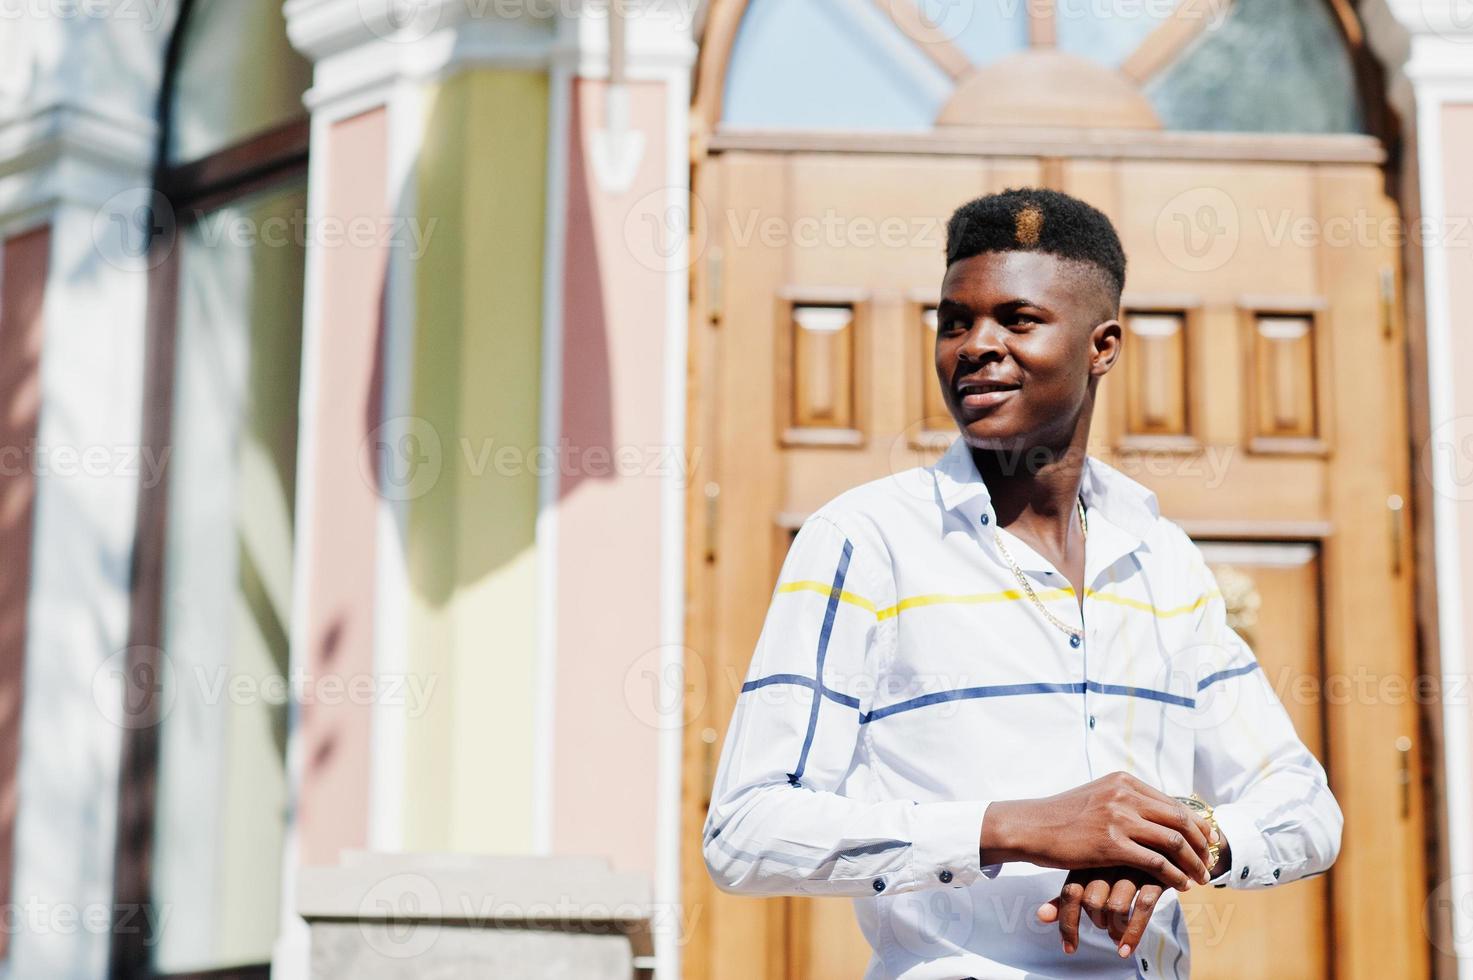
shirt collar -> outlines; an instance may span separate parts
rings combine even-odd
[[[1156,495],[1149,489],[1092,456],[1087,456],[1081,490],[1086,507],[1142,542],[1146,540],[1160,513]],[[946,509],[961,511],[974,521],[984,513],[991,515],[990,494],[978,471],[965,440],[958,437],[932,469],[941,503]]]

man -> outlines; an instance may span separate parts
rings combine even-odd
[[[1248,646],[1227,626],[1224,603],[1198,550],[1142,486],[1085,454],[1099,383],[1121,356],[1120,300],[1126,259],[1110,220],[1085,203],[1058,192],[1024,189],[982,198],[961,208],[950,221],[936,344],[936,371],[961,435],[937,465],[895,475],[845,492],[806,520],[789,551],[728,734],[704,834],[704,859],[720,888],[740,893],[851,896],[873,952],[868,978],[1188,977],[1191,956],[1176,892],[1198,884],[1265,889],[1324,872],[1339,853],[1342,817],[1319,763],[1303,745]]]

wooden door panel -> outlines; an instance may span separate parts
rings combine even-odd
[[[1178,518],[1309,526],[1323,518],[1330,470],[1315,456],[1262,456],[1249,451],[1246,365],[1253,365],[1244,337],[1244,320],[1266,303],[1280,303],[1280,314],[1310,316],[1327,302],[1320,260],[1312,236],[1290,233],[1315,215],[1315,169],[1307,165],[1233,165],[1205,162],[1130,161],[1113,165],[1112,180],[1106,182],[1100,161],[1081,161],[1066,168],[1065,190],[1080,195],[1111,215],[1130,261],[1125,311],[1191,314],[1197,318],[1186,353],[1191,405],[1198,410],[1191,429],[1201,451],[1180,453],[1123,453],[1125,412],[1115,406],[1127,393],[1128,375],[1124,370],[1104,383],[1091,447],[1099,454],[1157,491],[1164,511]]]
[[[789,954],[786,977],[790,980],[808,980],[812,978],[863,978],[871,956],[870,947],[859,928],[850,902],[843,900],[817,900],[789,899]]]
[[[792,283],[842,285],[874,289],[898,288],[935,279],[936,254],[944,242],[944,224],[951,211],[936,211],[937,201],[963,201],[988,192],[989,168],[984,161],[963,158],[936,162],[928,169],[926,183],[916,183],[913,160],[903,157],[856,158],[829,154],[799,155],[791,157],[782,212],[791,229],[787,273]]]
[[[1417,675],[1410,644],[1413,631],[1406,513],[1391,508],[1391,496],[1410,499],[1403,352],[1398,325],[1383,318],[1379,287],[1382,271],[1398,267],[1394,240],[1378,233],[1319,249],[1322,278],[1337,285],[1328,293],[1334,368],[1327,378],[1331,391],[1330,437],[1335,447],[1335,478],[1330,485],[1327,506],[1337,525],[1325,549],[1327,674],[1343,681],[1369,677],[1378,682],[1371,695],[1338,698],[1328,705],[1332,774],[1346,817],[1342,854],[1359,857],[1337,863],[1336,892],[1347,899],[1337,904],[1335,945],[1349,976],[1426,976],[1429,950],[1421,918],[1427,895],[1420,778],[1413,767],[1419,751],[1416,700],[1380,685]],[[1317,181],[1317,211],[1322,221],[1355,220],[1382,229],[1395,226],[1396,206],[1383,195],[1379,175],[1367,168],[1323,168]],[[1385,894],[1378,907],[1350,897]]]
[[[1236,630],[1249,642],[1307,747],[1322,759],[1325,745],[1325,720],[1320,690],[1322,651],[1318,549],[1310,544],[1238,543],[1203,543],[1204,554],[1216,575]],[[1331,874],[1264,892],[1198,888],[1179,897],[1192,944],[1192,976],[1197,980],[1238,980],[1244,976],[1270,980],[1306,980],[1330,977],[1330,928],[1329,903]]]

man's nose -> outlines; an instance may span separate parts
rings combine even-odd
[[[990,318],[979,318],[964,338],[961,354],[969,359],[980,360],[989,355],[1000,355],[1004,350],[1001,333],[1000,325]]]

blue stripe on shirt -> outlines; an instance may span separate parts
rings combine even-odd
[[[1251,672],[1259,666],[1256,660],[1243,665],[1219,671],[1207,676],[1197,683],[1199,692],[1215,682]]]
[[[1195,698],[1152,689],[1121,685],[1105,684],[1094,681],[1088,681],[1088,690],[1096,693],[1144,698],[1191,708],[1195,708]]]
[[[819,638],[815,673],[816,683],[820,684],[823,676],[825,658],[853,549],[852,543],[846,538],[834,577]],[[789,783],[794,786],[800,786],[806,763],[815,735],[821,700],[814,697],[807,729],[797,765],[794,771],[788,775]]]
[[[1088,691],[1100,694],[1143,698],[1190,708],[1196,707],[1195,698],[1152,689],[1102,683],[1092,680],[1085,682],[1053,683],[1026,683],[983,686],[932,693],[875,709],[860,716],[860,723],[864,724],[895,714],[939,703],[993,697],[1051,693],[1078,694]]]
[[[768,686],[783,684],[794,685],[812,689],[816,686],[814,679],[802,675],[792,674],[775,674],[748,681],[740,688],[743,694]],[[824,686],[821,690],[822,695],[842,705],[856,709],[860,707],[859,699]]]
[[[994,697],[1052,693],[1077,694],[1087,691],[1098,694],[1141,698],[1189,708],[1196,708],[1196,700],[1191,697],[1154,689],[1089,681],[1083,682],[1048,683],[1042,682],[990,685],[935,692],[861,713],[859,721],[864,724],[896,714],[940,703]],[[745,682],[740,691],[745,693],[775,684],[789,684],[819,690],[822,695],[844,706],[860,709],[859,699],[823,686],[812,678],[795,674],[775,674]],[[842,585],[842,577],[836,576],[836,586],[832,592],[820,641],[819,668],[820,672],[839,592]],[[1260,665],[1256,662],[1215,672],[1198,682],[1198,692],[1219,681],[1251,672]],[[798,768],[790,777],[790,783],[801,777],[816,726],[818,705],[815,700]]]

